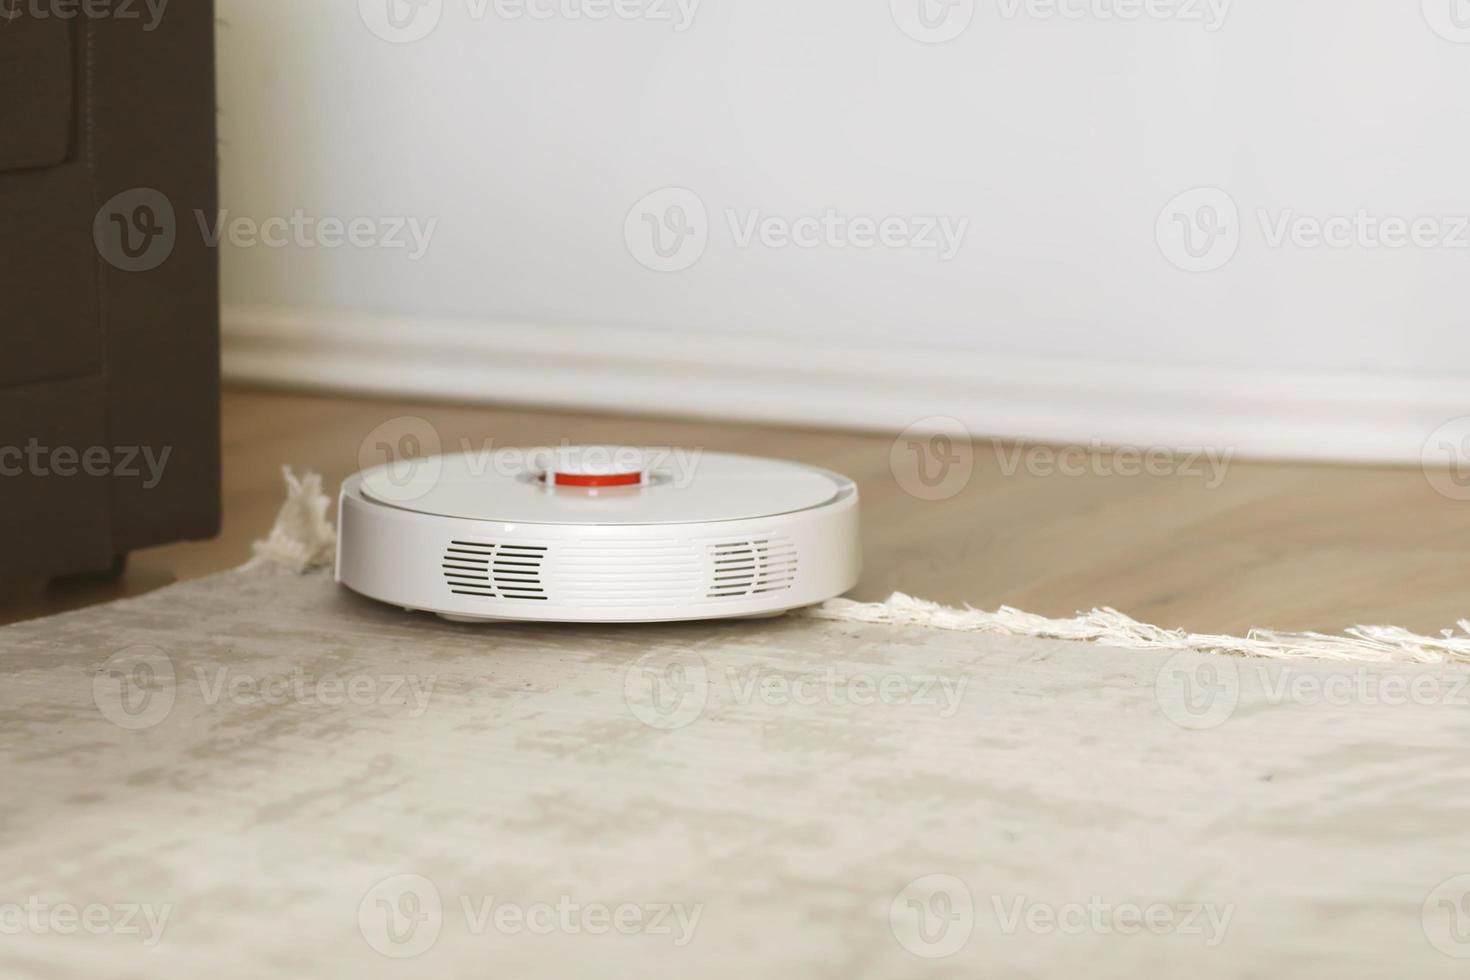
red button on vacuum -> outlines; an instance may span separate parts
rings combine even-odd
[[[560,486],[583,487],[613,487],[637,485],[643,482],[643,475],[639,473],[630,473],[598,475],[575,474],[560,472],[553,476],[555,485]]]
[[[647,482],[647,461],[642,451],[631,447],[609,446],[569,447],[553,452],[553,458],[542,474],[542,479],[550,485],[561,487],[600,488],[638,486]]]

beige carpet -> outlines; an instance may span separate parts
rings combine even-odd
[[[1294,664],[807,618],[642,627],[461,626],[371,603],[340,590],[327,575],[263,567],[203,579],[123,602],[0,630],[0,977],[489,977],[1325,976],[1461,976],[1470,952],[1470,852],[1460,844],[1470,799],[1470,697],[1463,668]]]

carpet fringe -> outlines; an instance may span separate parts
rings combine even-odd
[[[838,598],[807,609],[805,615],[824,620],[915,626],[1009,636],[1093,642],[1102,646],[1150,650],[1188,650],[1245,657],[1284,659],[1310,659],[1387,664],[1425,664],[1470,663],[1470,620],[1459,621],[1459,632],[1444,629],[1438,637],[1423,636],[1395,626],[1355,626],[1338,635],[1253,629],[1244,637],[1192,633],[1143,624],[1112,608],[1097,608],[1068,619],[1050,619],[1005,606],[993,612],[944,606],[897,592],[884,602],[864,603]]]
[[[298,478],[289,466],[283,466],[282,471],[288,492],[268,537],[254,543],[252,547],[255,557],[246,567],[276,566],[300,573],[331,566],[335,558],[336,532],[334,524],[327,516],[332,500],[322,491],[322,478],[318,473],[308,471]]]
[[[865,603],[839,598],[805,609],[800,614],[823,620],[908,626],[1009,636],[1090,642],[1109,647],[1150,650],[1188,650],[1245,657],[1284,659],[1312,659],[1389,664],[1470,664],[1470,619],[1458,622],[1459,632],[1444,629],[1438,637],[1423,636],[1395,626],[1355,626],[1341,635],[1252,629],[1246,637],[1190,633],[1142,623],[1112,608],[1097,608],[1069,619],[1051,619],[1006,606],[993,612],[944,606],[897,592],[884,602]],[[335,557],[336,530],[328,515],[332,500],[323,492],[320,474],[308,471],[298,478],[289,467],[282,467],[288,493],[268,537],[253,544],[254,558],[246,567],[275,566],[301,573],[331,566]]]

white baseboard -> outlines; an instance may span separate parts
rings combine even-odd
[[[1470,413],[1470,379],[1349,372],[1276,371],[1097,363],[952,352],[932,352],[622,326],[495,322],[254,307],[224,308],[223,367],[230,380],[404,396],[896,432],[927,418],[950,417],[962,421],[974,435],[1060,444],[1232,449],[1241,457],[1419,464],[1426,439],[1445,421]]]

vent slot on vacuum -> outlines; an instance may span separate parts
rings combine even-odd
[[[798,558],[795,545],[785,537],[760,537],[747,540],[714,543],[710,545],[712,572],[708,597],[713,599],[765,594],[790,589],[796,577]]]
[[[546,546],[465,541],[452,541],[444,554],[442,565],[446,581],[454,594],[503,599],[548,600],[541,577],[541,568],[547,552]]]

